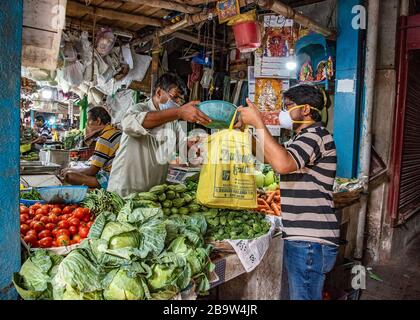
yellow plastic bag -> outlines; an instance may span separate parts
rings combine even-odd
[[[200,174],[197,193],[197,201],[202,205],[215,208],[246,209],[253,209],[257,208],[257,199],[256,184],[254,170],[254,158],[252,154],[252,146],[248,129],[244,132],[233,130],[233,127],[236,115],[233,118],[229,129],[223,130],[209,136],[205,142],[205,161]]]

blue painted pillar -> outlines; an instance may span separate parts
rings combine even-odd
[[[19,271],[21,262],[20,251],[19,197],[19,171],[20,151],[19,147],[20,123],[20,86],[21,64],[22,22],[23,7],[22,0],[0,1],[0,129],[0,204],[0,299],[17,299],[17,294],[11,282],[13,273]]]
[[[336,143],[338,160],[337,173],[337,177],[348,178],[352,178],[357,177],[358,150],[359,146],[360,108],[361,90],[362,86],[361,81],[363,75],[361,69],[364,56],[362,46],[362,29],[353,28],[352,22],[357,14],[351,12],[355,6],[364,4],[364,0],[338,0],[338,30],[336,60],[336,83],[334,109],[334,138]]]
[[[33,128],[35,124],[35,110],[31,109],[30,112],[30,124],[31,128]]]

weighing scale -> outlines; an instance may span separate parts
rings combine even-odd
[[[168,182],[175,183],[185,183],[186,179],[195,175],[199,172],[201,171],[201,167],[195,167],[175,166],[171,166],[168,171],[167,180]]]

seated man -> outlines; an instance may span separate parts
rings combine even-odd
[[[100,134],[95,146],[95,150],[93,155],[90,160],[90,166],[86,168],[68,168],[63,170],[62,173],[65,182],[74,185],[84,185],[93,188],[100,188],[107,189],[108,182],[113,160],[120,144],[121,132],[113,127],[110,123],[111,122],[111,118],[107,111],[101,107],[94,107],[88,111],[88,121],[87,125],[91,131],[96,131],[100,130]]]

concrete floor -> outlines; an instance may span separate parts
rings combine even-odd
[[[361,300],[420,300],[420,234],[412,241],[408,245],[406,250],[399,255],[395,254],[393,259],[387,264],[375,266],[372,267],[372,272],[383,280],[383,282],[373,280],[367,277],[366,288],[362,293]]]

